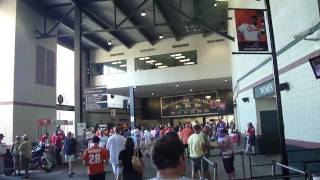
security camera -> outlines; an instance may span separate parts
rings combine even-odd
[[[241,99],[243,100],[241,101],[245,102],[249,102],[249,98],[247,97],[245,97]]]

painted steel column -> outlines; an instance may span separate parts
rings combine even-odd
[[[272,20],[272,18],[269,0],[265,0],[265,2],[267,13],[268,24],[270,36],[270,40],[272,53],[273,71],[275,87],[276,98],[277,106],[278,124],[279,128],[279,132],[281,149],[281,163],[285,165],[288,165],[288,158],[285,140],[284,124],[283,119],[282,103],[281,98],[279,76],[276,51],[274,36]],[[289,173],[288,169],[282,167],[282,171],[283,175],[289,175]],[[285,178],[283,179],[287,179],[289,178]]]
[[[129,95],[130,111],[130,125],[131,129],[134,129],[136,124],[135,113],[135,87],[132,87],[132,85],[129,89]]]
[[[77,123],[82,122],[83,122],[82,115],[83,117],[82,110],[82,105],[83,107],[82,98],[82,49],[82,45],[81,41],[82,37],[82,31],[81,27],[82,21],[82,15],[80,7],[75,6],[75,15],[74,32],[75,30],[74,37],[74,56],[75,60],[74,65],[74,71],[75,99],[75,137],[77,137]]]

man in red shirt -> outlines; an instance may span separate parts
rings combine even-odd
[[[189,156],[188,149],[188,143],[189,135],[190,137],[193,133],[193,130],[191,128],[189,124],[186,124],[184,129],[183,129],[181,133],[182,137],[182,141],[185,146],[186,150],[187,148],[186,155]]]
[[[85,151],[82,158],[83,160],[83,164],[87,167],[88,177],[89,175],[89,180],[105,180],[105,168],[106,162],[109,158],[109,156],[106,149],[101,147],[99,147],[99,141],[100,141],[99,137],[95,136],[92,138],[93,146],[85,150]]]

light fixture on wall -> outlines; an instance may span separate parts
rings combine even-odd
[[[146,16],[146,11],[144,10],[141,11],[141,15],[142,17]]]

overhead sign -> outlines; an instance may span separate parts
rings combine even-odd
[[[49,119],[41,119],[37,120],[37,126],[51,126],[51,120]]]
[[[163,118],[174,117],[195,116],[204,115],[225,114],[226,112],[227,106],[226,99],[221,97],[217,97],[217,93],[215,92],[211,92],[213,93],[197,94],[185,95],[170,97],[161,97],[161,117]]]
[[[238,43],[238,47],[239,51],[268,51],[268,42],[266,32],[265,21],[264,12],[263,10],[247,9],[239,9],[235,10],[235,18],[237,34]]]
[[[256,99],[261,98],[267,96],[276,94],[275,93],[275,87],[274,82],[275,81],[271,80],[258,86],[253,89],[254,93],[255,100]]]
[[[86,109],[87,110],[91,110],[104,109],[108,108],[108,106],[107,99],[108,101],[107,92],[107,88],[89,88],[83,90],[83,98]]]

